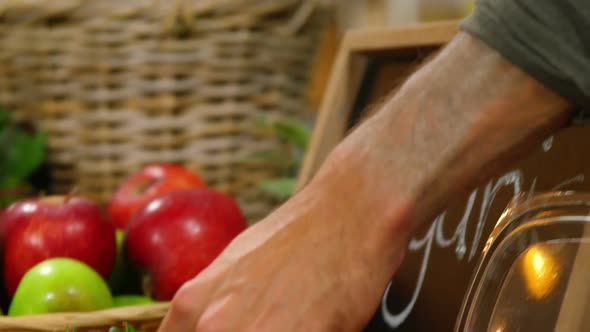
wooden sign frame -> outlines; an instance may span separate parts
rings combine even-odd
[[[298,188],[304,186],[312,177],[331,150],[344,138],[354,115],[359,96],[362,83],[370,68],[370,63],[372,59],[385,53],[389,54],[396,53],[400,55],[420,53],[423,49],[426,53],[434,48],[439,48],[451,40],[458,30],[458,21],[447,21],[396,28],[375,28],[349,31],[345,36],[341,44],[320,109],[308,151],[298,179]]]

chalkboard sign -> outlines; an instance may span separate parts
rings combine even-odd
[[[590,127],[577,126],[568,128],[548,139],[531,154],[465,197],[461,197],[431,224],[427,225],[412,239],[406,259],[385,292],[380,308],[364,331],[370,332],[385,331],[452,331],[476,263],[487,238],[509,201],[518,193],[560,190],[590,191],[590,155],[584,153],[583,143],[590,142]],[[329,152],[372,104],[380,101],[407,78],[426,57],[450,40],[457,30],[457,22],[449,22],[388,30],[356,31],[346,36],[338,56],[320,113],[312,142],[298,185],[304,185],[311,177]]]

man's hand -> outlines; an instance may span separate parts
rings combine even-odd
[[[400,259],[405,247],[405,241],[387,241],[378,228],[371,226],[371,220],[358,219],[347,207],[353,195],[346,200],[340,200],[342,190],[349,191],[345,184],[340,187],[318,183],[318,187],[310,187],[266,219],[254,226],[237,238],[204,273],[181,288],[172,302],[171,310],[162,325],[160,331],[172,332],[197,331],[201,332],[272,331],[360,331],[374,312],[384,289]],[[366,217],[371,218],[375,213],[368,213]]]
[[[160,332],[304,332],[360,331],[375,311],[384,288],[399,265],[413,231],[420,225],[430,221],[444,209],[450,197],[463,195],[483,181],[502,170],[564,124],[569,114],[569,105],[564,99],[549,91],[480,42],[461,32],[436,58],[410,78],[393,98],[342,142],[329,157],[311,183],[282,207],[238,237],[208,269],[181,289],[173,300],[171,309],[161,326]]]

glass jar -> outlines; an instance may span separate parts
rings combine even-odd
[[[590,194],[566,192],[557,192],[535,195],[521,195],[512,201],[498,222],[487,241],[464,301],[455,331],[460,332],[563,331],[589,331],[590,319],[587,310],[590,299]]]

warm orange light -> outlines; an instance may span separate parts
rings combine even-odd
[[[535,246],[528,249],[525,253],[523,259],[523,273],[528,292],[534,298],[539,300],[545,297],[551,293],[555,287],[559,278],[560,272],[560,266],[558,262],[540,246]]]

